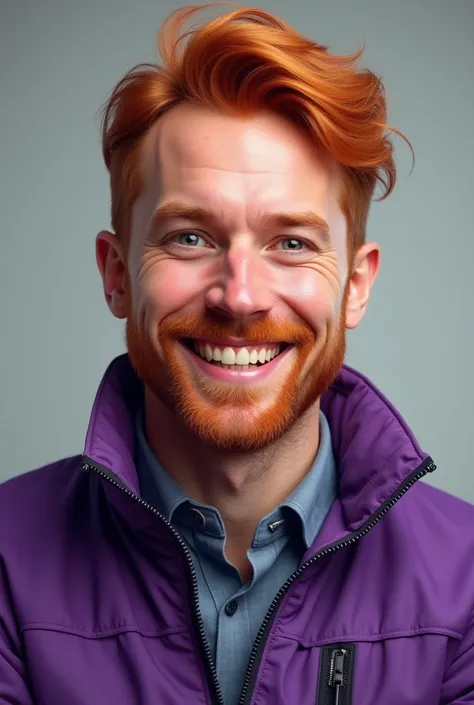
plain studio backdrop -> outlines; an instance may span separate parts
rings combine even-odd
[[[101,157],[97,112],[118,79],[135,64],[155,59],[156,32],[162,19],[178,5],[167,0],[0,0],[0,315],[1,355],[0,378],[0,481],[60,458],[81,452],[95,390],[108,363],[124,350],[123,323],[114,319],[106,307],[95,262],[94,241],[97,231],[110,225],[108,176]],[[428,481],[474,503],[474,469],[472,459],[474,428],[473,317],[474,209],[474,0],[292,0],[264,0],[258,6],[274,12],[337,53],[349,53],[366,43],[362,62],[385,80],[390,122],[402,130],[414,145],[416,165],[410,176],[411,158],[407,146],[397,138],[395,149],[400,181],[389,200],[373,204],[367,236],[382,246],[382,269],[365,319],[358,330],[349,332],[347,362],[367,374],[399,409],[439,468]]]

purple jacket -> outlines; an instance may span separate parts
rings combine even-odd
[[[340,493],[321,531],[296,573],[283,586],[275,585],[275,597],[259,632],[248,668],[241,705],[428,705],[474,703],[474,507],[417,480],[435,468],[395,409],[366,378],[345,366],[321,405],[330,425],[340,476]],[[104,376],[92,412],[84,455],[66,459],[6,482],[0,488],[0,703],[12,705],[218,705],[222,701],[199,613],[195,577],[186,546],[174,529],[140,498],[134,462],[133,410],[142,392],[125,355],[114,361]]]

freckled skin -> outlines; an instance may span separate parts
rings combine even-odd
[[[152,127],[142,145],[144,190],[132,209],[131,242],[124,274],[124,302],[114,314],[127,317],[127,346],[132,363],[157,402],[170,410],[192,435],[217,449],[233,451],[259,450],[280,440],[309,414],[318,419],[320,396],[333,380],[344,360],[346,328],[359,324],[378,265],[376,246],[367,246],[357,254],[355,267],[360,273],[353,279],[347,272],[347,226],[338,202],[340,185],[336,164],[287,122],[273,115],[263,113],[246,119],[224,115],[207,108],[182,104],[174,108]],[[277,371],[259,385],[240,387],[211,380],[188,361],[176,337],[185,337],[188,325],[206,335],[276,339],[272,331],[284,332],[296,344]],[[211,209],[218,215],[215,222],[205,224],[184,219],[170,220],[150,230],[151,216],[160,204],[174,200]],[[302,212],[310,210],[325,219],[331,228],[329,245],[315,228],[289,226],[279,230],[264,225],[262,215],[279,211]],[[288,250],[289,241],[297,241],[296,251]]]

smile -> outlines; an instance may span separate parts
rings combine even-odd
[[[203,341],[191,339],[184,339],[179,342],[197,367],[210,376],[225,381],[242,381],[246,380],[255,382],[265,378],[276,368],[294,346],[283,343],[265,343],[246,346],[225,346]]]
[[[241,369],[245,369],[265,365],[284,351],[289,345],[282,343],[266,343],[235,347],[233,346],[213,344],[209,342],[192,339],[185,339],[183,342],[194,352],[209,363],[217,364],[221,367],[233,367]]]

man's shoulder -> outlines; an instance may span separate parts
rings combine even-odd
[[[474,505],[468,501],[426,482],[419,482],[408,494],[412,493],[414,500],[425,507],[428,512],[430,510],[437,511],[446,516],[451,516],[461,523],[465,521],[469,523],[474,522]]]
[[[467,501],[425,482],[419,482],[406,494],[406,500],[399,503],[400,512],[399,517],[404,526],[408,529],[407,536],[411,542],[416,543],[427,554],[434,555],[441,566],[443,560],[470,560],[474,569],[474,505]]]
[[[60,514],[66,510],[74,493],[74,488],[80,475],[81,465],[81,456],[74,456],[61,459],[12,478],[0,484],[0,540],[3,544],[5,537],[9,539],[14,537],[15,532],[25,530],[34,530],[35,525],[48,519],[53,522],[54,516]]]
[[[29,471],[13,477],[5,481],[0,484],[0,502],[15,495],[23,496],[26,491],[27,496],[31,491],[35,491],[42,487],[46,488],[50,485],[66,479],[68,475],[76,469],[80,469],[82,455],[77,455],[60,459]]]

